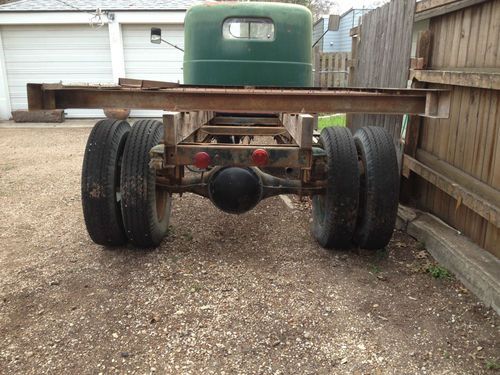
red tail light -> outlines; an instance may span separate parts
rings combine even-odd
[[[209,154],[205,152],[199,152],[195,154],[193,161],[193,163],[197,168],[202,169],[207,169],[211,162],[211,159]]]
[[[266,150],[262,149],[257,149],[253,151],[252,156],[253,163],[257,166],[263,166],[267,164],[269,160],[269,156]]]

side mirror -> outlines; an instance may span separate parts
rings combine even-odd
[[[340,16],[338,15],[331,15],[329,16],[328,31],[336,31],[339,29],[340,21]]]
[[[155,44],[160,44],[161,42],[161,29],[159,28],[151,28],[150,41]]]

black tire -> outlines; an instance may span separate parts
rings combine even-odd
[[[358,214],[358,221],[354,238],[354,242],[360,247],[366,249],[380,249],[385,247],[391,239],[396,220],[399,196],[399,185],[400,179],[396,151],[391,137],[384,128],[371,126],[359,129],[354,136],[358,155],[363,165],[363,172],[361,176],[360,203]]]
[[[84,219],[87,230],[91,238],[95,243],[106,246],[113,246],[122,245],[127,242],[122,219],[119,199],[121,163],[123,151],[131,126],[125,121],[106,119],[96,123],[89,136],[85,149],[81,181],[81,194]]]
[[[332,127],[323,129],[320,136],[319,143],[324,149],[327,157],[327,188],[325,194],[314,196],[312,205],[313,221],[313,235],[320,245],[326,248],[333,248],[344,249],[352,247],[352,239],[355,229],[359,195],[359,169],[356,149],[353,138],[348,128]]]
[[[166,191],[156,188],[156,173],[149,166],[150,157],[149,153],[151,148],[159,143],[163,136],[163,124],[155,120],[139,120],[133,126],[126,143],[123,156],[121,175],[121,182],[122,194],[121,207],[126,235],[131,243],[139,247],[148,248],[158,246],[167,233],[171,208],[171,198]]]

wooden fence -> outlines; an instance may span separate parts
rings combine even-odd
[[[441,6],[427,7],[430,1],[426,0],[417,6],[417,17],[421,19],[427,13],[430,19],[428,28],[431,38],[428,55],[417,56],[412,73],[414,79],[431,87],[445,87],[450,89],[452,94],[450,118],[445,120],[425,119],[419,123],[413,124],[418,141],[415,154],[408,157],[405,166],[418,176],[415,180],[418,206],[435,214],[500,258],[500,75],[500,0],[483,1],[472,6],[464,6],[463,2],[447,2]]]
[[[322,53],[315,49],[314,57],[315,65],[314,84],[317,87],[346,87],[348,84],[348,69],[351,58],[351,52]]]
[[[391,3],[363,17],[361,27],[353,29],[353,65],[350,76],[350,85],[361,86],[375,85],[405,87],[405,77],[412,79],[413,87],[445,88],[451,90],[450,119],[433,119],[410,116],[404,139],[403,175],[409,178],[403,180],[403,195],[421,209],[433,213],[495,255],[500,258],[500,20],[500,0],[423,0],[415,5],[412,0],[393,0]],[[368,117],[348,116],[348,125],[352,128],[365,125],[367,120],[386,126],[396,139],[401,137],[401,121],[397,119],[391,122],[385,117]],[[405,29],[414,22],[409,19],[418,21],[423,31],[418,34],[416,52],[410,68],[408,52],[412,46]],[[370,40],[372,34],[383,40],[393,39],[394,48],[382,41]],[[393,17],[403,10],[405,16]],[[414,14],[406,14],[413,6]],[[399,49],[401,55],[392,54]],[[386,22],[382,29],[382,19]]]

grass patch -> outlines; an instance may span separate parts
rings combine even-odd
[[[194,283],[190,288],[190,292],[195,293],[199,292],[203,289],[202,288],[201,284],[197,283]]]
[[[387,259],[389,255],[389,253],[387,249],[385,248],[381,248],[383,249],[377,249],[375,253],[375,258],[377,262],[380,262]]]
[[[485,361],[485,365],[488,370],[500,370],[500,362],[496,359],[488,359]]]
[[[445,268],[438,265],[430,265],[426,268],[426,272],[430,274],[435,278],[438,279],[448,279],[452,277],[452,274]]]
[[[336,114],[338,115],[324,116],[320,116],[318,119],[318,129],[321,130],[324,128],[334,126],[346,126],[346,115],[344,114]]]
[[[425,250],[425,243],[421,242],[417,242],[415,245],[415,248],[418,250]]]
[[[372,264],[369,267],[370,272],[376,275],[380,273],[381,271],[380,267],[376,265]]]
[[[181,234],[181,235],[184,239],[188,241],[192,241],[193,240],[193,236],[191,231],[189,230],[187,230],[187,231]]]

